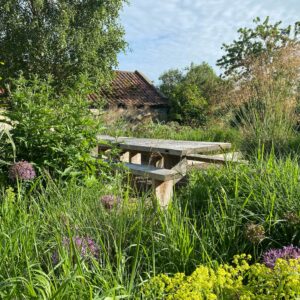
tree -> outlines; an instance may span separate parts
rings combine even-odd
[[[266,63],[271,62],[277,50],[299,43],[300,22],[296,22],[294,26],[281,27],[282,22],[280,21],[274,24],[270,24],[268,16],[262,23],[259,17],[253,21],[256,25],[255,29],[249,28],[241,28],[238,30],[239,36],[238,40],[234,40],[232,44],[223,44],[222,48],[226,53],[217,61],[217,65],[224,69],[226,76],[234,75],[245,76],[250,75],[251,71],[251,66],[248,61],[252,62],[255,58],[264,56],[267,60]]]
[[[196,125],[201,125],[205,123],[207,115],[207,108],[213,101],[214,92],[220,84],[222,80],[217,76],[212,68],[207,63],[203,63],[199,65],[192,64],[183,71],[176,69],[171,69],[160,76],[161,83],[159,87],[161,91],[171,101],[171,111],[170,116],[171,120],[177,121],[183,124]]]
[[[284,146],[293,135],[295,126],[297,122],[296,108],[299,97],[299,88],[300,52],[299,34],[300,30],[300,21],[293,26],[281,27],[281,21],[271,25],[267,17],[262,23],[258,17],[254,21],[256,25],[255,29],[247,28],[239,29],[239,39],[223,47],[227,53],[218,61],[218,65],[222,67],[228,80],[234,82],[225,99],[227,98],[227,104],[233,114],[232,124],[238,126],[243,132],[245,149],[255,148],[264,143],[265,150],[270,150],[273,144],[277,149]]]
[[[46,79],[51,74],[54,84],[59,88],[73,86],[83,77],[88,78],[90,82],[97,84],[106,82],[111,76],[111,69],[117,65],[117,54],[125,48],[124,31],[118,22],[119,12],[125,0],[59,0],[55,1],[49,0],[0,0],[0,43],[1,47],[0,60],[6,62],[2,74],[4,78],[17,78],[21,72],[26,79],[37,74],[39,78]]]

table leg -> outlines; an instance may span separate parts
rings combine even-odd
[[[135,152],[130,152],[129,157],[129,159],[130,163],[137,164],[141,164],[141,153]]]
[[[130,153],[128,152],[123,153],[120,157],[120,161],[123,162],[130,162]]]
[[[170,202],[173,196],[174,181],[173,180],[165,181],[160,181],[153,179],[152,180],[152,184],[154,192],[156,197],[159,202],[159,204],[162,208],[166,208]]]
[[[96,147],[91,150],[91,156],[97,158],[98,158],[99,153],[99,149],[98,146]]]

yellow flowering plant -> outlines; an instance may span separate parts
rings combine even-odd
[[[178,273],[173,276],[168,276],[164,274],[156,276],[145,283],[141,291],[141,298],[144,299],[189,300],[237,299],[245,300],[256,299],[297,299],[300,295],[300,259],[292,259],[288,260],[280,259],[277,260],[273,269],[266,266],[260,263],[250,265],[251,256],[243,254],[234,257],[232,264],[222,264],[215,268],[200,265],[189,277],[182,273]]]

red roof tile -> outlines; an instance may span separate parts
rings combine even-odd
[[[137,71],[133,72],[121,71],[116,71],[116,75],[111,85],[111,91],[105,90],[106,91],[101,90],[96,94],[90,95],[90,98],[93,100],[104,97],[108,101],[109,105],[139,106],[145,105],[146,106],[168,106],[168,102],[167,98],[160,93],[155,87],[144,75]]]

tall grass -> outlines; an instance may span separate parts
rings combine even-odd
[[[266,248],[277,247],[293,243],[299,245],[300,237],[300,205],[298,200],[300,194],[299,179],[300,171],[297,158],[281,160],[276,159],[274,154],[267,158],[260,157],[257,161],[247,165],[228,166],[223,169],[210,169],[205,172],[196,172],[191,174],[189,186],[182,193],[183,198],[190,208],[190,213],[199,221],[197,225],[200,229],[201,241],[211,258],[219,260],[227,260],[236,253],[251,253],[257,259]],[[264,232],[262,238],[259,233],[262,228]],[[247,231],[251,226],[255,228],[251,232]]]
[[[278,160],[272,156],[266,159],[261,157],[256,161],[248,165],[229,165],[219,169],[212,168],[202,172],[196,171],[191,173],[188,185],[176,197],[168,209],[164,211],[159,210],[146,195],[138,198],[130,188],[116,181],[112,184],[95,184],[88,187],[78,186],[75,181],[63,182],[55,182],[46,177],[39,179],[31,186],[22,184],[2,191],[0,206],[0,257],[0,298],[9,299],[83,299],[128,298],[133,297],[140,284],[149,277],[159,273],[192,272],[199,263],[212,264],[230,261],[235,254],[244,252],[253,254],[255,259],[259,261],[261,252],[268,248],[291,244],[299,245],[300,231],[300,203],[299,166],[294,159]],[[66,248],[64,244],[64,237],[72,238],[76,236],[92,238],[99,247],[99,258],[82,258],[76,247]],[[108,193],[122,197],[122,205],[112,210],[105,209],[99,200],[101,196]],[[264,228],[264,235],[259,241],[255,240],[256,231],[246,232],[250,223]],[[53,254],[59,252],[58,264],[53,262]]]
[[[26,299],[35,297],[39,299],[90,299],[121,296],[125,298],[132,294],[134,289],[141,280],[162,271],[167,272],[185,270],[191,266],[195,267],[196,263],[190,259],[190,251],[195,252],[188,222],[180,210],[172,209],[166,214],[158,210],[142,197],[135,201],[128,197],[128,189],[120,190],[118,186],[95,186],[87,188],[72,182],[66,184],[62,182],[55,183],[48,179],[46,183],[37,181],[36,186],[29,188],[21,185],[13,190],[10,188],[3,192],[1,197],[0,278],[0,297],[7,299]],[[76,236],[93,238],[101,250],[98,258],[83,259],[78,252],[76,247],[72,247],[73,255],[65,249],[63,240],[67,237],[71,239]],[[105,210],[100,201],[100,196],[109,192],[122,196],[122,204],[120,209]],[[58,264],[53,263],[53,255],[58,251],[60,259]]]
[[[238,105],[235,114],[235,122],[242,132],[243,136],[243,140],[242,147],[248,151],[252,149],[257,150],[260,145],[264,145],[270,152],[273,146],[280,152],[286,152],[291,142],[295,140],[295,129],[297,122],[296,108],[299,96],[299,70],[300,66],[299,49],[299,45],[293,45],[281,48],[275,51],[271,61],[268,55],[262,55],[256,58],[251,57],[245,60],[248,70],[248,74],[239,80],[239,84],[231,94],[232,99],[230,105]]]
[[[203,127],[195,128],[187,126],[182,126],[177,123],[173,122],[167,123],[166,124],[160,123],[156,124],[156,123],[141,124],[132,126],[129,124],[124,123],[121,121],[106,129],[106,133],[113,136],[129,136],[145,138],[167,139],[178,140],[202,141],[225,142],[231,142],[234,146],[238,147],[241,140],[241,136],[238,130],[234,128],[226,127],[222,127],[212,126],[205,128]]]

